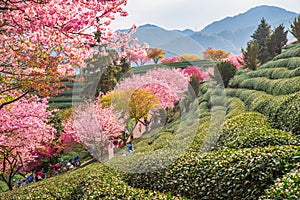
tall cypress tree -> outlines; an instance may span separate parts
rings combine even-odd
[[[256,70],[256,69],[259,64],[258,55],[259,57],[259,46],[256,41],[249,41],[247,44],[246,50],[242,49],[243,59],[243,63],[241,64],[245,65],[243,66],[251,70]]]
[[[288,31],[286,31],[284,26],[282,24],[275,28],[270,37],[267,44],[269,53],[271,57],[275,57],[277,55],[281,53],[281,51],[282,47],[286,44],[288,40],[287,39],[287,35]]]
[[[251,37],[258,45],[259,47],[259,53],[258,58],[262,64],[266,62],[270,59],[270,55],[268,51],[267,43],[270,37],[271,32],[271,28],[264,18],[262,18],[261,22],[258,26],[258,27]]]
[[[299,41],[300,41],[300,16],[299,14],[298,18],[295,18],[293,23],[291,25],[291,31],[290,31],[295,38]]]

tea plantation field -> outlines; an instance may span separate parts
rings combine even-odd
[[[105,164],[95,163],[74,171],[38,182],[22,188],[0,194],[0,199],[300,199],[300,51],[300,43],[293,43],[283,49],[282,53],[260,67],[255,71],[239,70],[236,76],[230,81],[229,88],[225,89],[218,87],[214,81],[201,84],[199,94],[188,106],[178,110],[174,114],[162,128],[153,128],[147,136],[134,140],[135,151],[127,156],[116,156]],[[136,67],[135,71],[143,71]]]

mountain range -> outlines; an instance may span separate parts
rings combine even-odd
[[[247,42],[251,39],[250,37],[256,29],[262,18],[265,18],[268,24],[270,24],[272,29],[282,23],[289,31],[290,25],[299,14],[299,13],[292,12],[278,7],[262,5],[262,6],[254,7],[244,13],[239,14],[231,17],[227,17],[221,20],[212,23],[205,27],[200,31],[194,31],[190,29],[182,30],[167,30],[158,26],[150,24],[146,24],[138,27],[136,32],[133,36],[137,38],[140,43],[147,43],[152,48],[159,48],[163,49],[167,52],[167,56],[178,55],[185,54],[185,53],[201,55],[202,51],[209,47],[216,49],[221,49],[235,54],[239,54],[242,48],[246,46]],[[291,39],[291,35],[287,36]],[[125,29],[120,31],[126,31]]]

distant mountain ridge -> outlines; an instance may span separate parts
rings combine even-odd
[[[254,26],[257,26],[260,21],[262,17],[264,17],[268,23],[272,26],[287,22],[288,20],[292,19],[297,16],[297,13],[285,10],[285,9],[273,6],[268,6],[265,5],[256,7],[250,9],[244,13],[239,14],[232,17],[227,17],[219,21],[214,22],[207,26],[203,29],[202,28],[201,33],[208,34],[216,34],[225,31],[233,31],[233,32],[237,31]]]
[[[278,7],[262,5],[262,6],[254,7],[245,12],[231,17],[227,17],[221,20],[211,23],[200,31],[196,32],[190,29],[180,30],[167,30],[156,25],[150,24],[146,24],[138,27],[136,32],[133,36],[138,38],[139,43],[147,43],[152,48],[162,48],[168,52],[167,56],[178,55],[189,53],[200,55],[203,50],[209,47],[217,49],[223,49],[232,53],[236,54],[240,53],[241,48],[246,46],[246,44],[250,39],[251,34],[254,32],[263,16],[271,26],[273,28],[283,23],[287,30],[294,19],[298,14]]]

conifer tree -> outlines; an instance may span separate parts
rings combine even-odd
[[[300,41],[300,14],[298,17],[294,19],[294,21],[291,25],[291,31],[290,31],[295,38],[299,41]]]
[[[282,24],[275,28],[270,37],[267,44],[269,53],[271,57],[275,57],[277,55],[281,53],[281,51],[282,47],[286,44],[288,40],[287,39],[287,35],[288,31],[286,31],[284,26]]]
[[[244,67],[249,69],[252,70],[256,70],[256,69],[259,64],[258,55],[259,57],[259,46],[256,41],[249,41],[247,44],[246,50],[242,49],[243,58],[243,63]]]
[[[262,18],[261,22],[258,26],[258,27],[251,37],[258,45],[259,47],[259,54],[258,58],[262,64],[266,62],[270,59],[270,55],[268,51],[267,45],[267,41],[269,40],[271,32],[271,28],[264,18]]]

